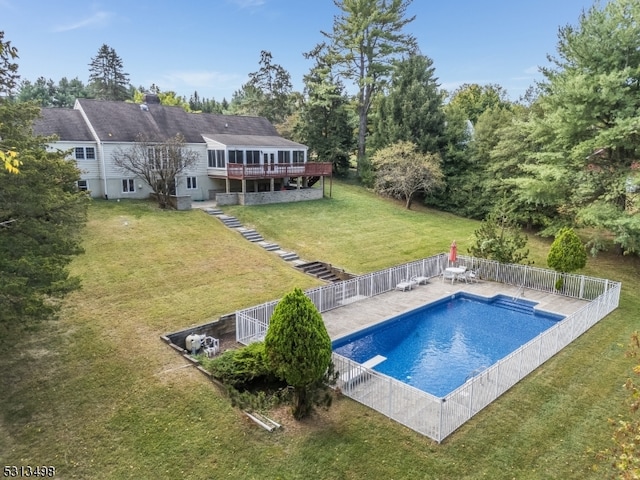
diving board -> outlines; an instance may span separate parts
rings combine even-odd
[[[341,374],[339,378],[340,380],[341,386],[353,386],[353,384],[368,377],[367,373],[376,366],[386,360],[387,358],[381,355],[377,355],[361,364],[357,365]]]

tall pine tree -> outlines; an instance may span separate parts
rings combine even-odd
[[[260,70],[249,74],[249,81],[242,86],[241,90],[235,93],[233,101],[234,112],[243,115],[250,115],[263,116],[273,123],[281,125],[292,112],[291,98],[292,88],[290,74],[280,65],[273,62],[272,54],[267,51],[261,51]]]
[[[310,52],[305,54],[305,58],[314,60],[315,64],[310,71],[304,78],[306,100],[301,107],[300,118],[296,130],[301,142],[309,146],[310,152],[318,161],[331,161],[334,165],[334,171],[339,174],[345,174],[349,167],[349,158],[356,145],[354,133],[356,123],[349,107],[349,99],[345,92],[344,86],[333,70],[330,59],[327,55],[326,45],[322,43],[317,46]]]
[[[404,27],[414,20],[415,16],[406,16],[407,10],[413,0],[333,0],[340,11],[334,18],[333,31],[330,33],[322,32],[329,40],[334,63],[343,77],[352,80],[357,86],[357,107],[359,120],[358,129],[358,172],[362,173],[365,160],[369,112],[377,95],[386,85],[392,70],[392,61],[409,52],[415,52],[417,48],[416,40],[412,35],[403,33]]]
[[[90,74],[89,78],[90,86],[95,97],[99,99],[121,101],[129,98],[128,86],[129,86],[128,74],[123,72],[123,62],[112,47],[103,44],[100,48],[96,56],[92,58],[89,67]]]
[[[553,67],[544,70],[543,94],[536,105],[543,113],[535,118],[530,132],[541,149],[530,153],[532,163],[526,167],[529,177],[520,182],[521,196],[532,203],[553,207],[564,225],[589,227],[592,233],[591,246],[593,251],[604,246],[600,239],[612,237],[620,252],[640,252],[640,164],[638,160],[640,152],[640,25],[640,3],[636,0],[613,0],[600,9],[597,5],[581,15],[577,26],[569,25],[560,29],[556,58],[552,57]]]
[[[380,99],[376,111],[376,118],[371,143],[373,149],[381,148],[402,141],[410,142],[416,145],[422,153],[440,153],[444,145],[445,117],[443,109],[443,96],[438,87],[432,60],[426,56],[414,54],[397,63],[393,72],[388,93]]]

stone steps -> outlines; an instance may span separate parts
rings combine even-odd
[[[223,211],[219,209],[215,208],[207,208],[203,209],[203,211],[208,214],[214,216],[218,216],[223,215]]]
[[[240,232],[243,237],[249,241],[254,242],[259,242],[264,241],[264,238],[255,230],[253,229],[240,228],[236,229]]]
[[[317,262],[310,262],[296,266],[303,271],[303,272],[316,277],[324,281],[331,282],[335,282],[340,281],[340,278],[333,273],[325,264],[315,261]]]
[[[217,215],[217,218],[221,220],[227,227],[232,228],[238,228],[242,227],[242,225],[236,217],[226,215],[222,214],[223,215]]]
[[[280,246],[278,244],[272,243],[265,241],[261,241],[257,242],[261,247],[268,251],[271,251],[280,250]]]
[[[202,209],[206,213],[219,219],[223,224],[229,228],[235,229],[247,240],[257,244],[266,250],[274,252],[283,260],[289,262],[293,262],[300,261],[299,256],[294,252],[283,251],[278,244],[267,242],[260,233],[253,229],[245,228],[237,218],[229,215],[225,215],[220,209],[211,207]],[[329,278],[327,281],[335,281]],[[304,261],[302,261],[304,266]]]
[[[292,252],[280,251],[282,252],[277,252],[280,258],[281,258],[286,261],[290,261],[299,259],[299,257],[296,253]]]

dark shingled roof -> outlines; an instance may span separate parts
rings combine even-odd
[[[204,143],[202,136],[205,132],[210,135],[220,134],[274,136],[280,138],[276,128],[264,117],[252,117],[188,113],[180,107],[172,107],[155,104],[141,105],[131,103],[83,99],[78,99],[79,105],[93,127],[101,141],[114,142],[135,142],[138,135],[143,134],[149,141],[163,142],[179,133],[183,135],[187,143]]]
[[[76,110],[60,108],[47,108],[41,110],[41,117],[35,120],[33,126],[34,134],[45,136],[57,135],[60,141],[95,141],[80,111]]]

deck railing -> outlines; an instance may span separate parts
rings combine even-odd
[[[329,176],[332,172],[332,164],[327,162],[310,162],[306,163],[280,164],[259,164],[253,165],[235,164],[231,163],[227,164],[227,177],[231,179],[254,179],[277,178],[305,176],[313,177],[314,176]]]
[[[421,391],[334,353],[332,358],[340,379],[338,385],[342,393],[439,442],[448,436],[473,416],[619,306],[621,286],[619,282],[573,274],[565,274],[529,266],[507,264],[460,255],[456,263],[475,269],[483,279],[590,301],[587,305],[556,324],[490,367],[466,382],[447,396],[439,398]],[[442,254],[306,291],[320,313],[366,298],[393,290],[400,281],[415,276],[437,277],[447,265],[447,254]],[[278,302],[274,301],[236,312],[236,336],[238,341],[244,344],[263,339],[272,313]],[[560,290],[555,289],[560,275],[564,279]]]

